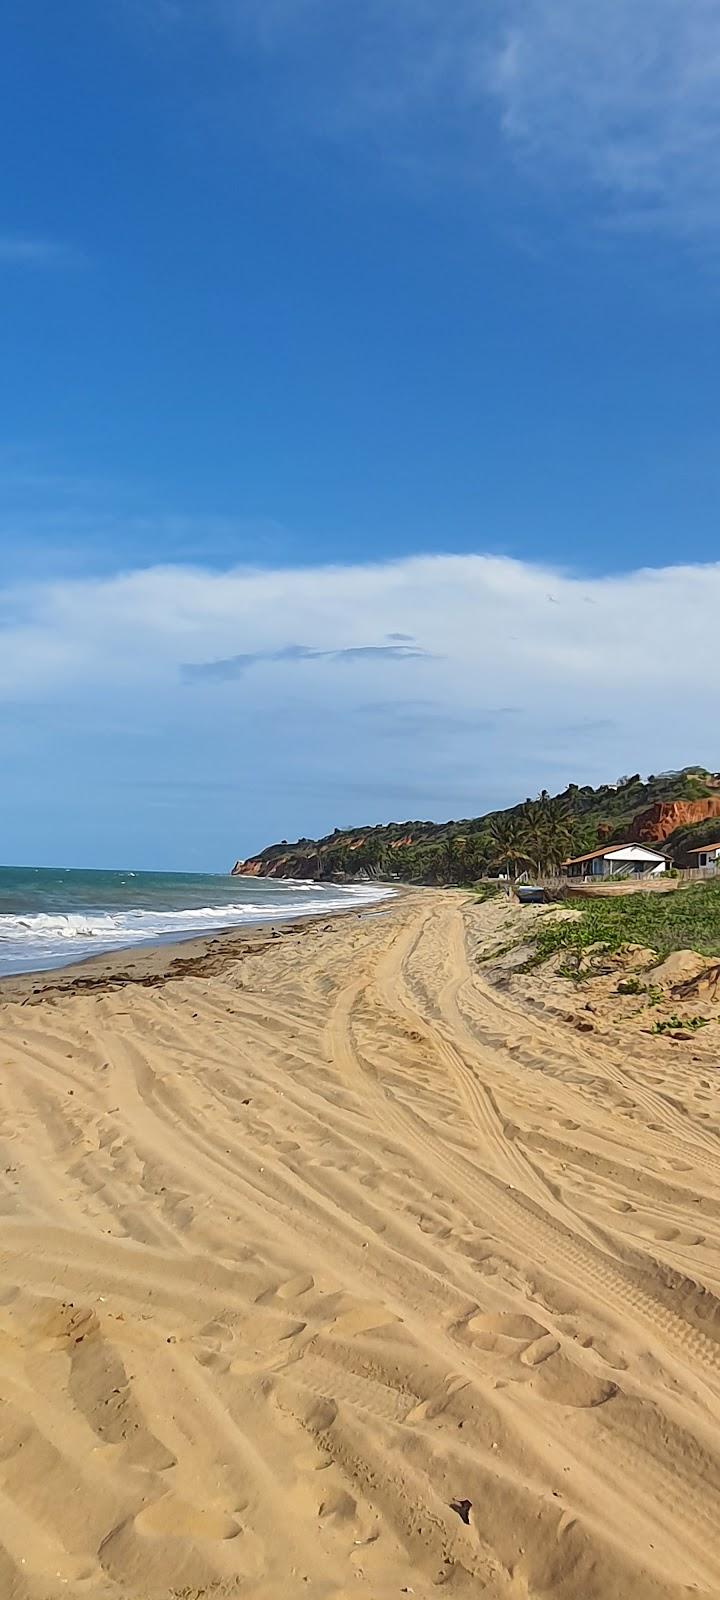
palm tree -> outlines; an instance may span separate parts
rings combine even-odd
[[[548,821],[542,801],[527,801],[523,807],[520,816],[520,825],[526,858],[537,874],[541,875],[546,860],[549,834]]]
[[[551,802],[548,859],[548,865],[554,871],[558,871],[562,863],[573,851],[577,825],[570,800],[560,797]]]
[[[478,835],[471,834],[464,842],[463,857],[463,882],[474,883],[482,874],[488,863],[488,852],[486,840]]]
[[[524,832],[517,815],[509,813],[501,813],[490,822],[489,829],[492,861],[494,865],[505,867],[509,876],[516,877],[519,865],[526,860]]]
[[[447,837],[443,842],[442,851],[443,863],[449,882],[462,882],[466,866],[466,839],[458,834]]]
[[[553,799],[544,791],[536,801],[527,801],[521,812],[521,827],[525,845],[526,857],[534,867],[538,875],[556,872],[573,847],[574,819],[569,802],[562,798]]]

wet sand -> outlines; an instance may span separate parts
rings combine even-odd
[[[11,1600],[168,1600],[172,1597],[426,1597],[438,1592],[500,1600],[666,1600],[720,1594],[720,1143],[720,1096],[712,1065],[664,1042],[580,1033],[491,980],[477,958],[508,924],[508,903],[477,906],[459,892],[426,891],[374,909],[250,935],[229,934],[100,960],[0,985],[0,1595]]]

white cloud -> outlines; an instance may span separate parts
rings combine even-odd
[[[492,556],[411,558],[383,565],[262,571],[164,567],[97,579],[31,583],[0,589],[0,718],[3,728],[4,858],[220,869],[270,840],[376,820],[470,815],[570,781],[612,781],[621,771],[657,770],[698,760],[717,765],[717,617],[720,612],[720,565],[652,571],[588,580]],[[184,663],[227,662],[237,656],[254,657],[241,672],[183,675]],[[412,636],[413,647],[388,654],[388,642],[397,634]]]
[[[495,707],[515,707],[533,755],[534,782],[546,781],[541,755],[562,741],[562,729],[591,723],[607,729],[594,737],[593,770],[601,763],[612,775],[617,744],[654,766],[681,756],[708,757],[709,732],[716,723],[717,678],[716,620],[720,606],[720,565],[642,571],[617,577],[584,579],[493,556],[415,557],[383,565],[265,571],[158,568],[102,579],[33,584],[0,592],[0,698],[19,703],[82,707],[107,697],[123,700],[141,725],[150,725],[160,703],[172,718],[265,717],[282,726],[284,716],[339,717],[347,728],[347,741],[336,761],[349,775],[365,773],[368,753],[356,745],[353,718],[362,712],[363,739],[373,746],[373,727],[367,704],[423,709],[432,738]],[[196,674],[192,687],[183,681],[183,667],[241,657],[253,658],[252,671],[236,675]],[[401,633],[417,641],[417,648],[388,657],[387,639]],[[466,752],[468,774],[485,764],[481,743],[468,750],[462,738],[456,753]],[[588,755],[567,756],[579,777]],[[413,740],[424,715],[413,710]],[[503,739],[517,739],[517,728],[504,729]],[[517,766],[520,751],[508,751]]]
[[[382,645],[387,638],[407,637],[431,654],[438,684],[456,681],[458,668],[497,673],[535,696],[556,680],[563,693],[606,692],[620,684],[657,693],[693,681],[700,696],[704,680],[715,694],[715,638],[712,624],[720,599],[720,565],[648,569],[615,577],[581,578],[515,560],[479,555],[406,558],[384,564],[272,570],[236,569],[220,572],[179,566],[142,569],[114,576],[29,584],[0,591],[5,630],[0,635],[0,685],[14,695],[23,687],[22,661],[43,693],[58,687],[55,672],[59,652],[67,656],[66,684],[87,670],[118,684],[148,673],[158,679],[176,675],[183,663],[218,660],[245,652],[270,657],[297,639],[319,653]],[[476,692],[465,676],[453,692],[472,701]],[[275,660],[272,667],[293,672],[294,660]],[[45,673],[46,652],[52,652],[52,673]]]

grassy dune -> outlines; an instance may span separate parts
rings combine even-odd
[[[667,895],[639,894],[622,897],[588,901],[578,898],[567,902],[581,912],[577,919],[548,922],[537,929],[537,958],[542,961],[560,948],[578,952],[601,940],[613,951],[632,943],[645,945],[664,956],[677,949],[690,948],[703,954],[720,956],[720,884],[700,884],[686,887]]]

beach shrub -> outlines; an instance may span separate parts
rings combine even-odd
[[[474,895],[479,904],[495,898],[502,892],[502,887],[500,883],[477,883],[474,887]]]
[[[572,896],[564,903],[577,909],[580,914],[575,918],[549,921],[536,930],[536,961],[543,961],[558,950],[576,951],[579,955],[589,946],[602,941],[611,953],[631,944],[638,944],[654,950],[661,958],[678,949],[692,949],[706,955],[720,955],[720,884],[708,883],[688,886],[664,895],[640,891],[632,895],[591,900]]]

